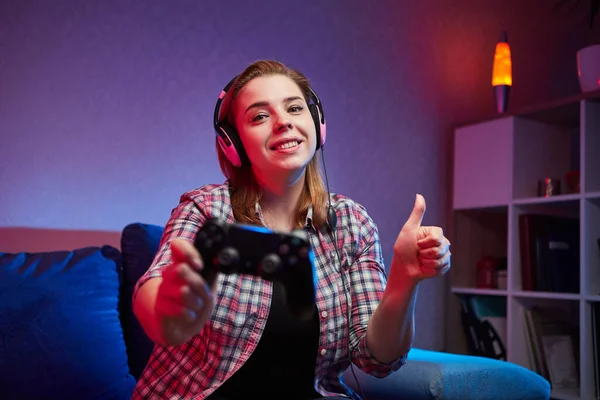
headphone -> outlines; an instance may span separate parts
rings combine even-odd
[[[236,129],[225,121],[219,121],[220,108],[224,98],[231,86],[239,76],[236,76],[229,82],[221,92],[216,103],[214,113],[213,124],[220,147],[229,161],[236,167],[249,166],[250,162],[246,152]],[[316,150],[318,150],[325,144],[326,138],[326,123],[322,105],[319,98],[312,88],[309,85],[308,102],[308,107],[315,125],[316,133]]]

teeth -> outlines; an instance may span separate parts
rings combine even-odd
[[[289,142],[276,146],[276,149],[279,150],[287,149],[298,145],[299,144],[298,141],[294,140]]]

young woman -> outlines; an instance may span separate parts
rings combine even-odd
[[[397,370],[404,364],[414,336],[414,314],[418,285],[425,279],[443,275],[450,267],[450,245],[441,228],[420,226],[426,205],[424,198],[417,194],[414,209],[396,239],[389,277],[385,273],[377,227],[363,206],[342,195],[329,193],[321,178],[317,153],[327,138],[322,106],[303,74],[278,62],[266,60],[251,64],[224,89],[215,109],[215,125],[220,166],[227,179],[223,184],[206,185],[183,194],[166,225],[159,250],[151,267],[138,282],[134,296],[134,310],[142,326],[156,346],[135,390],[134,399],[162,398],[177,399],[227,399],[249,398],[312,399],[323,397],[359,397],[339,379],[351,363],[371,375],[383,377]],[[306,321],[295,318],[286,306],[280,284],[244,274],[222,275],[210,286],[199,273],[204,263],[192,243],[198,230],[208,217],[219,217],[231,222],[259,225],[278,231],[307,230],[315,256],[316,297],[314,318]]]

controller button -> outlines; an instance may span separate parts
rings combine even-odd
[[[289,246],[286,244],[281,244],[279,248],[279,254],[284,255],[288,253],[289,251]]]
[[[212,239],[217,243],[222,241],[223,240],[223,236],[222,232],[216,232],[212,235]]]
[[[290,258],[289,256],[288,263],[292,266],[298,263],[298,259],[297,257],[292,255]]]
[[[299,256],[302,258],[307,258],[308,256],[309,251],[308,247],[302,247],[299,251]]]
[[[204,247],[208,249],[210,249],[213,245],[213,241],[210,239],[206,239],[204,243]]]

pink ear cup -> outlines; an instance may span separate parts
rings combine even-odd
[[[218,142],[225,155],[230,162],[236,167],[241,167],[241,161],[238,153],[233,143],[225,131],[221,128],[222,133],[229,139],[229,145],[225,142],[221,136],[218,137]]]
[[[325,144],[326,140],[326,123],[321,123],[320,126],[320,132],[321,146],[323,146]]]

